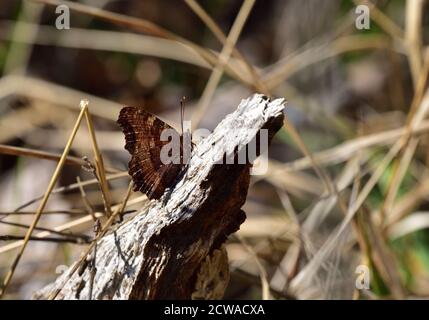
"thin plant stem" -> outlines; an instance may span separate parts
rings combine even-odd
[[[94,249],[97,243],[107,232],[109,228],[115,220],[115,218],[121,214],[124,210],[131,194],[133,185],[132,181],[131,181],[128,188],[127,192],[122,202],[112,214],[103,226],[100,232],[99,232],[94,240],[81,257],[79,261],[75,263],[71,270],[67,275],[67,277],[57,289],[53,292],[49,298],[49,300],[54,300],[58,294],[59,294],[63,287],[66,283],[72,276],[81,266],[84,262],[89,253]]]
[[[50,181],[46,191],[40,204],[37,210],[34,218],[24,238],[24,242],[20,250],[14,260],[4,280],[3,285],[0,292],[0,298],[3,297],[11,281],[15,271],[24,252],[35,228],[41,216],[46,205],[50,195],[58,179],[61,171],[65,163],[73,142],[82,120],[86,112],[87,106],[83,104],[82,107],[71,134],[60,159]]]
[[[96,173],[100,182],[101,190],[104,204],[107,216],[111,216],[111,200],[109,188],[106,178],[106,173],[105,171],[103,159],[99,149],[91,116],[87,108],[85,114],[86,121],[88,126],[94,153],[96,167]],[[84,104],[88,105],[88,101],[84,100]]]

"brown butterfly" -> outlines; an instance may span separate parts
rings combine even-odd
[[[174,156],[180,157],[180,161],[175,161],[168,163],[161,162],[161,149],[170,141],[162,141],[161,136],[162,132],[167,129],[172,130],[178,135],[177,131],[154,115],[140,108],[126,106],[120,112],[119,117],[117,122],[121,127],[126,139],[125,149],[132,155],[128,165],[128,171],[134,182],[134,191],[140,191],[146,194],[149,199],[159,199],[163,194],[166,189],[171,187],[176,181],[179,174],[181,173],[185,166],[183,159],[183,124],[184,104],[182,99],[181,104],[181,122],[182,132],[180,135],[180,154]]]

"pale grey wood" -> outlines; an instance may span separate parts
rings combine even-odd
[[[283,121],[284,99],[270,100],[264,96],[256,94],[249,98],[242,100],[235,112],[228,115],[209,136],[201,141],[193,148],[191,161],[186,172],[172,189],[167,191],[159,201],[153,201],[150,206],[102,238],[97,245],[96,271],[92,299],[123,299],[192,298],[196,282],[201,283],[201,272],[208,267],[200,268],[202,262],[207,261],[208,256],[223,244],[229,234],[236,231],[245,219],[245,215],[241,208],[246,199],[249,182],[249,164],[217,164],[213,162],[221,161],[225,153],[237,147],[239,152],[254,139],[261,129],[268,129],[269,141],[282,125]],[[90,271],[87,267],[80,276],[76,271],[66,283],[70,269],[62,274],[58,279],[35,294],[35,299],[43,299],[48,297],[59,288],[62,288],[55,299],[89,299],[89,287]],[[211,261],[219,261],[219,272],[223,272],[225,263],[217,254]]]

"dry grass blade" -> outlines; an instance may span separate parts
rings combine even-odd
[[[0,298],[3,297],[11,280],[21,258],[36,226],[40,218],[51,193],[59,177],[59,175],[66,161],[66,158],[70,150],[75,136],[78,130],[83,117],[86,111],[87,106],[84,105],[77,119],[74,127],[67,143],[65,147],[62,155],[53,174],[43,198],[37,210],[34,218],[32,223],[25,236],[23,244],[20,251],[15,258],[4,280],[2,288],[0,292]]]
[[[33,27],[29,31],[21,21],[39,21],[44,6],[36,6],[32,3],[26,1],[22,3],[22,9],[19,13],[18,19],[14,26],[12,34],[12,39],[22,36],[27,40],[27,44],[18,43],[13,41],[10,45],[7,56],[4,63],[3,70],[4,75],[12,73],[25,73],[27,65],[30,59],[31,49],[38,32],[38,25],[33,23]]]
[[[348,52],[379,49],[384,49],[397,51],[403,54],[407,51],[401,46],[395,47],[390,39],[385,36],[371,36],[354,35],[350,36],[343,36],[329,43],[325,43],[301,50],[296,53],[286,57],[268,68],[271,70],[266,71],[262,79],[269,90],[273,90],[288,78],[300,71],[309,66],[340,55]]]
[[[68,191],[76,190],[77,189],[84,186],[88,186],[96,184],[99,184],[98,179],[94,178],[94,179],[87,180],[79,183],[75,183],[67,186],[56,188],[52,190],[51,194],[56,194]],[[21,205],[16,209],[15,208],[15,212],[17,212],[21,210],[42,199],[43,195],[39,197],[37,197]],[[129,176],[128,172],[121,172],[116,174],[108,175],[106,179],[110,181],[111,180],[113,180]]]
[[[28,241],[37,241],[50,242],[63,243],[84,244],[88,242],[83,240],[82,239],[78,239],[74,237],[61,237],[57,238],[53,237],[45,238],[40,238],[32,236],[28,237]],[[12,241],[26,238],[25,236],[7,235],[1,235],[0,237],[0,241]]]
[[[57,161],[61,158],[61,155],[52,153],[28,148],[18,147],[0,144],[0,154],[3,154],[17,156],[31,157],[48,160]],[[79,165],[80,166],[86,164],[83,160],[77,157],[71,156],[67,156],[66,161],[67,164]]]
[[[225,66],[229,59],[240,34],[256,0],[245,0],[242,5],[228,36],[221,52],[217,63],[211,74],[198,104],[198,107],[192,117],[192,126],[196,128],[203,116],[212,98],[224,71]]]
[[[10,95],[21,95],[29,98],[46,102],[53,106],[63,106],[69,108],[74,111],[79,111],[79,107],[78,104],[82,96],[86,96],[91,102],[91,112],[92,114],[104,119],[115,121],[117,120],[117,113],[123,105],[111,101],[70,88],[27,76],[25,77],[17,75],[10,75],[0,79],[0,98],[6,97]],[[61,100],[57,98],[61,96]]]
[[[402,29],[391,19],[376,7],[371,1],[365,0],[364,1],[360,0],[352,0],[357,5],[363,4],[369,6],[371,14],[371,19],[375,21],[383,30],[393,38],[398,38],[400,41],[404,37],[404,33]]]
[[[369,247],[369,253],[374,264],[381,277],[388,288],[392,297],[396,299],[404,299],[405,293],[400,276],[398,267],[393,253],[389,248],[382,234],[381,230],[373,223],[373,219],[369,211],[364,207],[359,216],[358,215],[358,220],[361,226],[361,230],[365,233],[368,247]]]
[[[408,168],[412,160],[419,141],[419,139],[415,137],[411,137],[412,130],[419,126],[428,113],[429,107],[429,89],[426,93],[425,97],[422,98],[424,90],[426,86],[427,79],[429,72],[429,53],[425,60],[424,68],[422,70],[419,75],[416,92],[414,96],[408,116],[407,123],[407,134],[400,138],[404,141],[405,148],[397,166],[395,166],[389,186],[387,195],[385,198],[381,211],[381,223],[384,224],[386,215],[389,214],[393,207],[396,196]]]
[[[69,1],[53,0],[31,0],[31,1],[53,6],[65,5],[72,10],[86,15],[90,15],[99,18],[109,21],[118,25],[124,26],[129,28],[133,28],[141,32],[144,32],[158,37],[167,38],[176,38],[176,36],[168,31],[164,29],[149,21],[111,12],[97,8],[82,4]]]
[[[308,235],[312,234],[321,223],[325,220],[336,204],[337,199],[337,195],[333,194],[329,194],[331,195],[319,197],[315,203],[309,208],[309,212],[304,222],[302,223],[301,232],[302,235]],[[351,159],[343,169],[340,175],[336,180],[336,190],[343,190],[347,188],[356,178],[359,174],[360,160],[356,157]]]
[[[31,157],[48,160],[55,161],[59,161],[62,155],[44,151],[21,147],[12,146],[8,145],[0,144],[0,154],[27,157]],[[80,158],[72,156],[67,156],[66,160],[66,164],[73,165],[77,165],[82,166],[87,164],[87,162]],[[121,172],[117,169],[107,167],[105,172],[112,173],[116,173]]]
[[[316,173],[324,183],[329,193],[335,192],[335,188],[329,176],[319,165],[313,156],[311,152],[307,147],[301,137],[296,130],[296,129],[286,117],[284,121],[284,126],[286,130],[291,136],[293,140],[297,144],[299,148],[302,152],[310,161],[312,166]]]
[[[84,109],[86,110],[85,115],[86,121],[88,126],[92,144],[95,160],[96,174],[100,182],[101,190],[105,209],[107,216],[111,216],[111,198],[108,183],[106,179],[106,174],[103,159],[97,143],[94,127],[91,116],[87,108]],[[85,100],[83,103],[87,106],[89,101]]]
[[[195,13],[206,25],[213,34],[222,44],[225,48],[227,42],[227,38],[221,29],[205,10],[199,5],[197,1],[193,0],[184,0],[188,5]],[[252,78],[252,81],[255,85],[255,89],[260,92],[267,94],[270,94],[265,86],[260,80],[256,70],[255,69],[240,52],[235,46],[232,52],[234,56],[240,60],[245,66]]]
[[[419,80],[419,75],[422,68],[423,63],[422,50],[423,47],[422,42],[422,25],[424,0],[415,0],[406,2],[405,21],[405,39],[408,49],[408,58],[410,66],[412,76],[414,84],[416,87]]]
[[[77,239],[81,239],[83,241],[88,241],[89,237],[85,235],[81,234],[75,234],[68,232],[57,231],[52,229],[41,227],[35,227],[34,230],[45,231],[49,232],[50,234],[54,234],[66,237],[72,237]],[[27,229],[31,226],[25,224],[17,223],[14,222],[0,221],[0,224],[2,224],[19,227],[19,228],[23,228]]]
[[[49,214],[57,214],[76,215],[81,215],[86,213],[85,211],[77,209],[73,209],[69,210],[56,210],[44,211],[43,213],[44,215]],[[0,212],[0,216],[19,215],[33,215],[36,213],[33,211],[9,211],[7,212]],[[3,219],[1,218],[0,218],[1,221]]]
[[[58,30],[54,27],[43,25],[38,26],[38,36],[30,41],[24,34],[29,32],[37,26],[33,24],[21,22],[20,23],[25,31],[23,35],[18,35],[12,39],[9,33],[15,23],[11,21],[0,20],[0,39],[4,41],[13,41],[26,44],[31,43],[36,45],[95,50],[115,52],[122,52],[169,59],[194,65],[205,68],[211,69],[211,65],[204,60],[195,51],[179,42],[172,40],[146,35],[126,32],[86,29],[74,27],[70,29],[59,38],[58,35]],[[238,68],[234,60],[231,68],[235,69]]]
[[[365,136],[352,139],[334,147],[314,154],[314,158],[319,165],[334,165],[345,161],[363,149],[371,147],[387,145],[397,141],[397,139],[407,133],[407,127],[405,126],[400,128],[367,135]],[[306,156],[305,157],[286,163],[285,165],[269,173],[271,175],[276,175],[282,172],[305,170],[312,166],[312,162],[310,157]],[[422,121],[421,124],[416,126],[416,128],[411,130],[411,134],[414,135],[425,133],[429,130],[429,121]]]
[[[239,234],[235,235],[240,242],[243,247],[251,254],[255,261],[257,265],[260,275],[262,290],[262,299],[265,300],[269,300],[271,299],[269,282],[268,281],[268,276],[266,271],[255,251]]]
[[[290,286],[296,290],[305,283],[313,278],[324,259],[336,246],[336,242],[339,237],[352,220],[357,211],[362,205],[375,185],[382,175],[389,164],[402,147],[402,142],[398,141],[389,151],[387,155],[383,158],[376,169],[359,194],[356,200],[349,208],[347,214],[335,232],[330,236],[312,259],[299,273],[293,280]]]
[[[88,15],[102,19],[114,24],[158,37],[177,41],[188,46],[193,50],[211,65],[215,65],[217,60],[216,56],[210,51],[197,45],[196,44],[173,33],[149,21],[112,12],[82,4],[68,1],[54,0],[30,0],[33,1],[53,6],[66,5],[72,10],[83,14]],[[230,75],[251,87],[251,83],[242,75],[228,66],[226,66],[226,70]]]
[[[299,236],[294,240],[281,261],[272,277],[270,282],[270,286],[281,291],[286,291],[289,281],[295,274],[298,268],[299,259],[301,255],[302,246],[302,242]],[[282,190],[276,189],[284,208],[293,222],[297,225],[298,229],[298,234],[301,233],[299,221],[298,216],[294,209],[289,197],[287,193]]]
[[[420,182],[409,192],[396,202],[395,205],[390,213],[386,218],[385,227],[387,230],[392,227],[402,219],[409,214],[414,210],[423,202],[428,198],[429,194],[429,176],[425,173],[422,178]]]
[[[405,149],[402,156],[399,161],[399,163],[396,161],[393,172],[388,189],[387,195],[384,199],[382,207],[380,211],[380,217],[382,226],[385,222],[386,216],[392,211],[397,194],[403,180],[410,164],[413,159],[413,156],[419,142],[419,138],[412,138]]]
[[[429,212],[425,211],[426,212],[422,212],[418,211],[420,212],[415,212],[411,214],[397,223],[393,225],[387,229],[387,234],[391,240],[395,240],[408,234],[424,229],[429,228]]]
[[[268,171],[265,175],[252,179],[252,184],[263,179],[266,180],[279,189],[285,190],[292,195],[301,198],[305,198],[307,194],[311,197],[322,195],[326,188],[323,182],[316,176],[311,173],[301,171],[291,172],[284,170],[283,164],[270,159]]]
[[[87,212],[92,218],[95,223],[97,220],[94,210],[87,197],[85,191],[83,187],[79,176],[76,177],[76,178],[79,188],[81,195],[82,201],[85,207]]]
[[[200,5],[197,1],[193,0],[184,0],[185,2],[195,13],[206,25],[213,34],[221,43],[225,43],[226,41],[226,37],[223,32],[213,19],[210,16]],[[237,53],[238,51],[233,50]]]
[[[373,222],[373,216],[369,214],[369,212],[362,202],[362,208],[357,211],[361,214],[356,214],[353,220],[353,225],[357,237],[357,241],[361,250],[361,260],[364,265],[368,266],[371,260],[371,256],[377,270],[382,273],[382,277],[393,294],[398,298],[403,296],[404,294],[402,287],[401,280],[396,268],[394,259],[389,251],[381,231],[377,232],[376,227]],[[349,209],[355,206],[357,198],[357,192],[361,183],[359,175],[356,175],[354,187],[350,201]],[[355,289],[354,298],[358,298],[360,293],[357,289]]]
[[[56,231],[61,231],[68,230],[86,225],[92,222],[93,224],[93,217],[89,214],[85,216],[71,221],[58,226],[53,228]],[[5,253],[18,248],[23,245],[23,241],[16,241],[18,242],[11,243],[7,245],[0,247],[0,254]],[[147,201],[147,196],[141,196],[128,201],[129,205],[139,204],[143,203]],[[37,237],[42,238],[49,236],[51,233],[47,231],[44,231],[36,234]],[[94,214],[96,218],[100,218],[104,215],[100,212],[95,212]],[[111,208],[114,212],[120,205],[116,205]]]
[[[68,275],[62,284],[52,295],[49,299],[52,300],[60,293],[61,289],[71,277],[79,268],[86,259],[86,258],[96,245],[99,240],[105,235],[116,218],[122,214],[127,204],[129,198],[132,192],[133,183],[130,182],[128,189],[124,198],[122,202],[113,213],[102,227],[101,231],[99,232],[94,240],[81,257],[79,261],[75,263],[71,270],[68,273]]]
[[[425,93],[428,81],[429,69],[429,51],[425,56],[423,67],[419,73],[415,91],[409,112],[407,116],[407,123],[409,128],[411,123],[415,117],[417,112],[421,109],[422,100]],[[416,121],[420,122],[424,119],[418,117]],[[421,113],[420,117],[422,116]]]
[[[195,50],[181,42],[174,40],[147,35],[128,32],[124,32],[75,28],[70,29],[59,38],[57,28],[41,25],[40,24],[38,36],[30,43],[36,45],[95,50],[115,52],[122,52],[173,60],[178,61],[204,68],[212,69],[212,64],[203,59]],[[243,67],[242,59],[231,58],[226,69],[228,74],[240,81],[253,77],[247,68]],[[23,35],[11,39],[9,31],[11,27],[12,22],[4,22],[3,19],[0,23],[0,40],[9,41],[14,41],[27,44],[31,42]],[[31,30],[37,25],[21,22],[26,30]],[[254,83],[246,80],[243,84],[250,87],[255,87]],[[211,60],[216,61],[217,52],[209,51],[213,56]],[[260,91],[264,92],[263,87],[262,82]]]
[[[46,125],[54,119],[59,119],[59,114],[53,113],[48,116],[42,109],[48,105],[46,104],[37,102],[17,110],[12,110],[1,116],[0,121],[0,143],[8,142],[18,137],[23,138],[29,133],[42,126]],[[0,90],[0,98],[14,93],[9,92],[4,95],[1,94],[1,87]]]

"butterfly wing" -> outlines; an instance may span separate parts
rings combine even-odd
[[[179,134],[170,126],[155,116],[147,112],[140,108],[132,107],[124,107],[120,112],[118,122],[125,136],[126,143],[125,148],[132,156],[128,165],[129,171],[128,171],[134,182],[134,191],[140,191],[146,194],[149,199],[159,199],[163,194],[166,189],[172,186],[183,167],[181,163],[170,163],[164,164],[161,160],[161,148],[170,141],[161,141],[161,133],[166,129],[173,130],[179,137]]]

